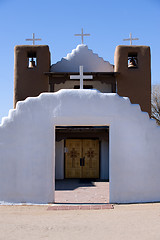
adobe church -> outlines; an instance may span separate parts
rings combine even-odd
[[[14,88],[14,109],[10,111],[8,117],[4,118],[0,127],[0,201],[15,202],[24,202],[43,203],[54,202],[55,179],[76,178],[89,178],[110,180],[110,203],[152,202],[160,200],[160,156],[159,144],[160,140],[160,129],[153,120],[149,118],[151,111],[151,81],[150,48],[146,46],[121,45],[116,47],[114,58],[114,65],[102,59],[85,45],[81,44],[65,57],[55,64],[50,64],[50,53],[48,45],[24,45],[15,47]]]

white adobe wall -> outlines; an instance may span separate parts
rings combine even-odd
[[[56,146],[55,153],[55,178],[59,180],[62,179],[64,179],[64,140],[62,140],[58,142],[55,142],[55,148]]]
[[[29,98],[24,101],[18,103],[16,109],[10,111],[8,118],[5,118],[0,126],[0,200],[11,202],[24,202],[45,203],[54,201],[54,164],[55,154],[53,146],[55,142],[54,130],[54,126],[59,125],[74,125],[78,126],[89,125],[109,125],[110,127],[110,190],[110,202],[124,203],[160,201],[160,150],[159,146],[160,140],[160,129],[156,126],[155,121],[149,119],[148,114],[141,112],[139,105],[131,105],[129,99],[120,97],[116,94],[104,94],[94,90],[60,90],[59,92],[53,93],[44,93],[35,98]]]
[[[79,66],[83,64],[83,68],[84,72],[112,72],[114,71],[113,66],[108,61],[104,61],[103,58],[99,57],[98,54],[92,53],[94,52],[90,49],[88,49],[88,46],[83,44],[81,44],[77,46],[75,50],[74,48],[71,53],[67,54],[68,55],[60,60],[62,61],[56,62],[58,63],[52,65],[50,71],[53,72],[79,72]]]
[[[109,142],[104,139],[102,139],[101,142],[101,155],[100,162],[101,160],[100,165],[100,179],[108,180],[109,178]]]

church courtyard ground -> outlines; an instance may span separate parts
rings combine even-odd
[[[120,240],[118,239],[129,240],[140,240],[144,239],[147,240],[160,240],[160,203],[138,204],[114,205],[114,209],[98,210],[67,210],[59,211],[47,210],[49,206],[0,206],[0,240],[17,240],[21,239],[26,240],[55,239],[59,240],[68,239],[80,240],[99,239]]]
[[[55,202],[57,203],[61,203],[65,204],[70,203],[76,204],[80,203],[85,204],[94,204],[92,203],[98,204],[102,204],[109,203],[109,183],[108,181],[100,180],[95,181],[93,178],[93,180],[87,179],[65,179],[63,180],[56,180],[55,187]]]

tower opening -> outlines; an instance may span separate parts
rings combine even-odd
[[[138,68],[138,60],[137,53],[129,53],[128,56],[128,68]]]
[[[28,52],[27,56],[28,54],[27,58],[28,56],[28,68],[35,68],[37,65],[37,59],[36,52]]]

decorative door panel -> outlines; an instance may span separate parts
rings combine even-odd
[[[65,178],[99,178],[99,140],[81,139],[67,139],[66,142],[66,148],[67,150],[65,154]]]
[[[70,139],[66,140],[66,146],[67,152],[65,154],[65,178],[81,178],[81,171],[80,160],[82,152],[82,141],[77,139]]]
[[[84,161],[84,165],[82,169],[82,177],[85,178],[99,178],[99,140],[83,140],[83,151]]]

